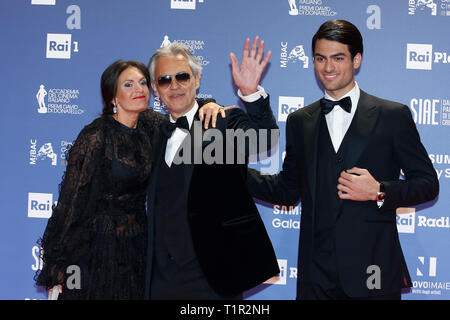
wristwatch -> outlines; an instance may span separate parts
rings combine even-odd
[[[377,204],[379,208],[384,204],[384,200],[386,196],[385,187],[383,182],[380,183],[379,192],[378,191],[377,194],[376,198]]]

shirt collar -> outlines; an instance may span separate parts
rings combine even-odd
[[[197,112],[197,111],[199,108],[198,102],[195,99],[195,102],[193,106],[184,116],[186,116],[189,126],[189,128],[191,128],[194,118],[194,117]],[[171,117],[173,116],[169,114],[170,116],[170,122],[175,123],[176,121]]]
[[[341,97],[339,99],[335,99],[329,95],[325,92],[324,98],[334,101],[340,100],[345,97],[349,96],[351,100],[353,106],[351,110],[351,113],[354,113],[358,104],[359,99],[360,95],[360,90],[357,82],[355,80],[355,86],[349,91]]]

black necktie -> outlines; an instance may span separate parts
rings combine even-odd
[[[189,124],[187,120],[186,116],[181,116],[183,117],[179,117],[175,123],[173,123],[169,121],[163,123],[162,128],[163,132],[168,136],[166,137],[171,137],[171,136],[173,132],[177,127],[181,129],[184,129],[189,130]]]
[[[332,111],[335,105],[339,105],[342,108],[347,112],[350,113],[351,109],[351,100],[349,96],[346,97],[338,101],[334,101],[327,99],[323,98],[320,100],[320,104],[322,109],[323,114],[327,114]]]

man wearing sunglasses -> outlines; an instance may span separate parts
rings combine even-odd
[[[274,250],[252,198],[248,193],[246,183],[247,164],[219,162],[209,164],[204,160],[193,159],[195,155],[221,140],[229,129],[239,129],[243,131],[265,129],[269,130],[268,140],[271,141],[270,129],[278,129],[267,98],[260,97],[258,86],[263,71],[269,60],[270,52],[262,59],[264,52],[264,43],[255,38],[250,51],[248,38],[244,46],[244,55],[240,68],[235,55],[231,55],[233,77],[242,97],[258,100],[254,102],[245,102],[247,113],[239,109],[226,110],[226,117],[217,119],[215,129],[206,130],[199,125],[202,115],[198,113],[198,104],[196,100],[196,92],[200,85],[201,65],[184,44],[173,43],[156,51],[149,63],[152,88],[166,106],[170,114],[160,128],[153,133],[152,141],[154,158],[148,199],[149,233],[146,296],[153,300],[192,299],[240,299],[243,292],[265,281],[279,272]],[[216,129],[214,139],[197,144],[199,137],[206,134]],[[178,162],[181,152],[185,156],[191,152],[186,161]],[[223,145],[223,159],[229,154]],[[251,148],[246,144],[246,158]]]

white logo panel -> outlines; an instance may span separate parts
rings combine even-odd
[[[287,121],[287,116],[291,113],[303,107],[304,107],[304,97],[279,96],[278,118],[278,121],[283,122]]]
[[[432,44],[412,44],[408,43],[407,46],[406,67],[407,69],[430,70],[432,69]]]
[[[65,59],[71,59],[71,34],[59,34],[47,33],[47,37],[46,58]]]
[[[53,194],[45,193],[34,193],[30,192],[28,195],[28,217],[37,218],[48,218],[52,215],[52,210]]]
[[[34,5],[54,5],[56,4],[56,0],[31,0],[31,4]]]
[[[397,214],[396,218],[397,224],[397,229],[399,233],[411,233],[409,234],[415,233],[415,208],[398,208],[396,212]]]

